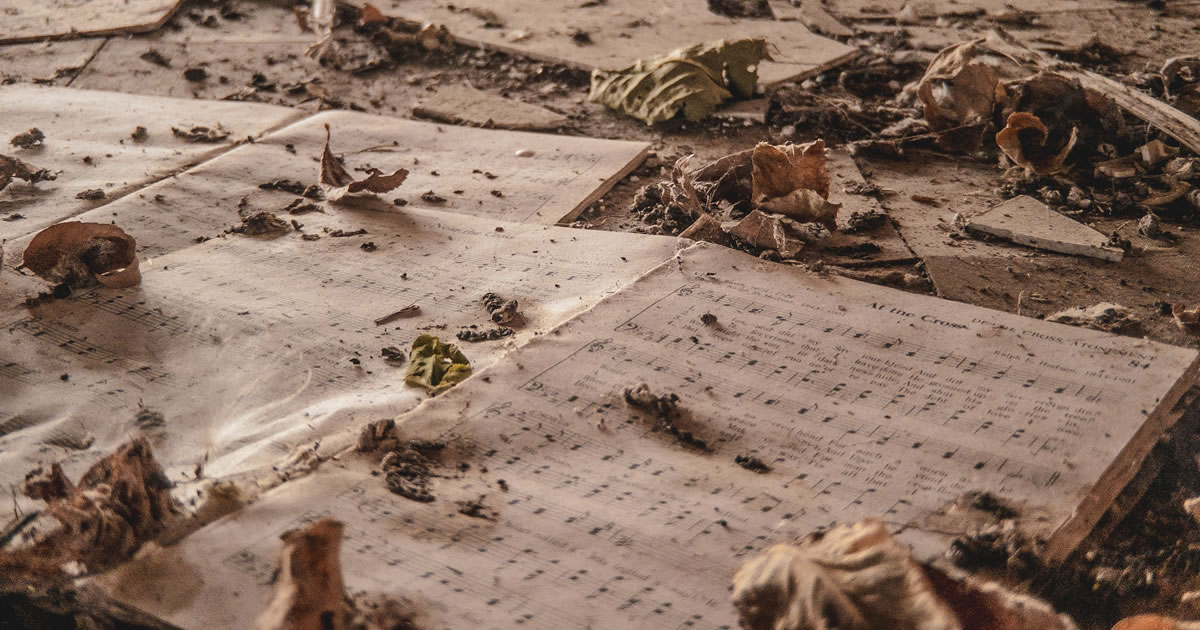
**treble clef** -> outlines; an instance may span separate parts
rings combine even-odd
[[[590,353],[600,352],[606,350],[613,341],[613,339],[609,338],[607,339],[595,340],[588,344],[587,351]],[[626,326],[630,326],[630,329],[636,329],[636,324],[626,324]]]

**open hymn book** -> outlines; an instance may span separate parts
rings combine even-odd
[[[734,569],[764,548],[835,524],[872,516],[883,520],[924,559],[938,557],[955,534],[968,533],[988,518],[961,501],[970,491],[990,491],[1015,509],[1022,529],[1047,540],[1047,559],[1060,561],[1087,534],[1179,411],[1174,406],[1196,377],[1196,351],[1024,318],[764,262],[723,248],[697,243],[554,330],[524,344],[488,369],[397,420],[401,438],[444,443],[426,503],[391,493],[377,471],[379,454],[344,453],[309,476],[283,484],[249,507],[216,522],[173,547],[152,552],[100,580],[118,598],[183,627],[233,627],[254,618],[269,598],[280,533],[327,516],[346,522],[343,562],[348,588],[408,598],[421,610],[422,627],[736,628],[728,588]],[[677,431],[664,430],[652,413],[626,402],[625,390],[640,385],[678,396]],[[329,441],[352,445],[357,426]],[[365,407],[357,420],[389,418]]]

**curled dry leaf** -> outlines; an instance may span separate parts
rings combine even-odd
[[[290,530],[282,534],[283,546],[279,558],[279,572],[273,596],[266,609],[258,619],[255,626],[259,630],[341,630],[346,627],[343,607],[344,597],[344,586],[340,562],[340,548],[344,526],[338,521],[326,518],[318,521],[305,528]]]
[[[739,240],[757,248],[776,250],[783,259],[794,258],[807,244],[816,243],[829,237],[830,233],[815,223],[802,223],[782,215],[755,210],[736,222],[722,226],[725,231]]]
[[[365,3],[360,10],[358,25],[361,28],[369,25],[387,23],[390,19],[371,3]]]
[[[996,97],[996,91],[1000,78],[993,66],[983,61],[978,41],[972,41],[954,45],[942,50],[930,64],[918,85],[918,97],[924,106],[924,117],[934,131],[970,125],[983,124],[991,118]]]
[[[908,550],[893,539],[879,521],[869,520],[834,528],[823,536],[795,545],[776,545],[742,566],[733,578],[733,601],[743,628],[750,630],[980,630],[1074,630],[1074,624],[1042,602],[1005,591],[995,584],[978,585],[954,578],[915,561]]]
[[[830,181],[826,171],[824,140],[818,140],[804,145],[786,145],[778,146],[759,142],[751,155],[752,171],[752,188],[751,201],[755,207],[784,215],[802,222],[813,222],[821,224],[831,230],[836,229],[836,216],[840,205],[827,202]]]
[[[86,287],[98,282],[108,287],[119,288],[134,286],[140,283],[141,278],[138,266],[135,240],[118,227],[110,224],[68,222],[51,226],[37,234],[25,249],[23,256],[23,265],[42,278],[55,284],[64,283],[73,287]]]
[[[1200,332],[1200,305],[1189,306],[1183,303],[1176,303],[1172,305],[1172,313],[1177,325],[1182,329],[1193,332]]]
[[[1003,83],[997,88],[996,127],[1003,128],[996,140],[1004,152],[1016,163],[1040,174],[1051,174],[1061,169],[1069,154],[1080,156],[1094,156],[1100,144],[1118,141],[1128,135],[1120,112],[1111,99],[1097,91],[1084,88],[1078,80],[1052,72],[1044,71],[1024,78]]]
[[[469,361],[456,345],[442,343],[438,337],[426,334],[417,337],[413,342],[409,357],[410,361],[406,374],[405,381],[409,386],[422,387],[435,393],[446,389],[470,376],[472,370]]]
[[[823,197],[828,197],[830,181],[826,170],[825,147],[824,141],[820,139],[803,145],[773,145],[763,142],[758,143],[752,152],[752,201],[757,205],[769,199],[782,196],[799,189],[813,190]]]
[[[160,535],[175,521],[178,512],[169,494],[170,483],[144,438],[138,438],[124,445],[92,466],[74,486],[56,463],[49,470],[37,469],[26,476],[23,493],[30,498],[46,501],[47,527],[42,528],[28,544],[9,550],[0,550],[0,590],[22,583],[32,586],[47,586],[64,581],[69,577],[66,566],[76,563],[89,573],[104,570],[128,559],[144,543]]]
[[[1181,621],[1167,617],[1147,614],[1127,618],[1119,621],[1111,630],[1200,630],[1200,622],[1194,622]]]
[[[402,168],[388,175],[374,168],[368,169],[368,177],[362,180],[356,180],[341,164],[330,149],[331,128],[325,124],[326,139],[320,165],[320,183],[327,200],[336,201],[348,194],[362,192],[381,193],[388,192],[400,186],[406,179],[408,171]]]
[[[346,591],[339,557],[344,525],[336,520],[325,518],[298,529],[289,530],[281,535],[283,545],[279,558],[279,566],[272,599],[255,624],[256,630],[415,630],[423,619],[416,605],[407,599],[358,592],[351,597]]]
[[[45,169],[41,169],[15,158],[0,154],[0,190],[4,190],[14,178],[23,180],[33,184],[43,181],[48,181],[56,179],[57,175]]]
[[[1056,148],[1049,143],[1051,130],[1035,115],[1027,112],[1016,112],[1009,115],[1006,126],[996,136],[996,143],[1005,154],[1016,164],[1042,175],[1049,175],[1060,171],[1068,155],[1075,145],[1079,130],[1073,126],[1065,144]]]
[[[589,100],[652,124],[668,120],[681,113],[688,121],[697,121],[708,115],[719,104],[731,98],[750,98],[756,86],[758,65],[769,58],[766,39],[748,38],[731,41],[720,40],[678,49],[659,57],[638,60],[634,65],[618,70],[592,70]]]

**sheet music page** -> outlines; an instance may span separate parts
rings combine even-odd
[[[143,284],[126,290],[101,288],[65,299],[6,310],[0,323],[0,478],[19,479],[39,462],[65,460],[68,471],[77,471],[135,434],[151,436],[156,454],[178,480],[202,460],[210,477],[273,463],[302,441],[312,440],[356,421],[362,408],[385,408],[396,414],[415,406],[426,394],[403,383],[406,364],[393,366],[380,353],[385,346],[407,353],[414,338],[426,332],[460,345],[477,372],[515,346],[576,314],[672,255],[676,239],[489,221],[453,214],[394,208],[388,213],[366,211],[308,215],[347,231],[366,229],[366,234],[338,238],[314,228],[321,240],[306,241],[296,231],[271,240],[233,234],[142,262]],[[486,291],[517,301],[524,320],[511,337],[476,343],[458,342],[455,333],[475,325],[479,331],[497,328],[480,300]],[[420,312],[379,326],[374,321],[414,304]]]
[[[410,597],[423,606],[431,628],[496,627],[735,628],[728,587],[735,568],[762,549],[840,522],[881,517],[924,559],[939,556],[970,514],[951,519],[966,493],[987,490],[1015,508],[1029,533],[1047,535],[1064,523],[1161,402],[1179,394],[1181,375],[1194,373],[1197,351],[1034,320],[758,261],[740,253],[700,243],[570,321],[512,353],[484,374],[419,407],[399,423],[404,440],[433,440],[445,445],[431,479],[432,502],[418,502],[389,491],[377,470],[379,454],[349,454],[307,478],[286,483],[252,506],[163,551],[156,564],[136,563],[108,580],[109,589],[129,602],[189,629],[246,624],[267,602],[281,532],[327,515],[347,522],[343,561],[348,588]],[[676,394],[680,414],[669,423],[626,401],[625,390],[644,384],[657,395]],[[153,566],[169,566],[160,590],[128,588],[124,579]]]
[[[66,218],[105,223],[114,222],[137,239],[139,256],[158,256],[219,235],[240,223],[242,214],[266,211],[307,224],[316,222],[313,211],[301,207],[302,218],[287,209],[293,201],[314,202],[326,214],[346,207],[392,213],[399,208],[424,208],[486,219],[552,225],[573,218],[643,160],[650,147],[645,143],[460,127],[341,111],[322,111],[254,142],[231,149],[231,144],[189,144],[170,137],[168,119],[202,119],[211,125],[222,120],[240,140],[257,129],[233,114],[241,112],[259,126],[282,123],[281,111],[294,118],[296,111],[260,105],[127,96],[63,89],[50,94],[61,98],[66,113],[58,124],[43,129],[49,136],[45,149],[16,152],[16,156],[42,168],[64,171],[58,180],[30,186],[18,181],[0,193],[0,211],[21,213],[26,219],[0,222],[0,237],[8,267],[19,265],[20,253],[36,231]],[[304,186],[317,184],[326,123],[332,127],[332,148],[355,177],[365,177],[364,168],[373,167],[390,173],[400,167],[410,173],[402,187],[376,198],[352,198],[333,206],[269,185],[283,180]],[[87,188],[103,188],[111,202],[76,200],[75,194]],[[152,136],[141,144],[126,138],[140,119],[151,128]],[[218,157],[151,186],[146,184],[174,173],[193,162],[228,151]],[[18,99],[32,89],[1,88],[0,98]],[[95,167],[82,163],[84,155],[95,155]],[[125,100],[133,98],[144,106],[127,108]],[[158,166],[146,171],[146,159],[156,159]],[[33,112],[16,120],[34,122]],[[111,110],[132,112],[127,116],[107,113]],[[277,117],[262,120],[264,111]]]
[[[232,148],[235,144],[306,116],[305,112],[266,104],[155,97],[97,91],[22,85],[0,86],[0,139],[4,144],[0,152],[57,174],[57,179],[32,185],[14,180],[0,195],[0,242],[39,231],[47,226],[85,212]],[[192,142],[174,135],[172,127],[188,130],[195,126],[221,127],[227,136],[216,142]],[[11,136],[37,128],[46,136],[40,146],[22,150],[7,144]],[[97,200],[76,199],[77,195],[88,190],[101,190],[105,197]],[[138,127],[145,128],[145,137],[133,138]],[[15,260],[20,252],[9,249],[9,255]]]

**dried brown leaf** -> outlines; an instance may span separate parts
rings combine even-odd
[[[1163,616],[1147,614],[1123,619],[1113,626],[1112,630],[1197,630],[1200,626],[1200,622],[1190,621],[1181,621]]]
[[[368,169],[368,176],[362,180],[357,180],[344,168],[330,149],[331,131],[329,125],[325,123],[326,139],[320,165],[320,183],[328,201],[336,201],[348,194],[361,192],[382,193],[391,191],[400,186],[406,179],[408,171],[402,168],[388,175],[374,168]]]
[[[254,626],[259,630],[341,630],[345,628],[344,599],[344,586],[340,562],[340,548],[344,526],[341,522],[327,518],[313,523],[306,528],[290,530],[281,535],[284,544],[279,558],[279,577],[276,583],[273,598]]]
[[[756,208],[787,216],[801,222],[818,223],[831,230],[838,228],[838,204],[829,203],[829,175],[826,171],[826,157],[824,153],[824,140],[817,141],[800,145],[787,144],[778,146],[759,142],[750,156],[751,184],[750,201]]]
[[[371,3],[365,3],[360,10],[358,25],[361,28],[373,24],[387,23],[390,19]]]
[[[4,155],[0,155],[0,190],[4,190],[14,178],[23,180],[33,184],[43,181],[56,179],[57,175],[45,169],[40,169],[18,159]]]
[[[772,249],[778,251],[781,257],[787,259],[794,258],[807,244],[821,241],[830,234],[813,223],[800,223],[782,215],[767,213],[760,210],[755,210],[734,224],[723,226],[727,233],[752,246],[762,249]]]
[[[799,189],[813,190],[823,197],[828,197],[830,180],[826,171],[825,146],[823,139],[805,144],[778,146],[760,142],[755,148],[751,157],[752,165],[752,201],[757,205],[768,199],[785,195]]]
[[[1172,305],[1172,313],[1178,326],[1182,329],[1194,332],[1200,331],[1200,305],[1189,306],[1183,303],[1176,303]]]
[[[0,552],[0,590],[20,584],[45,586],[66,580],[68,576],[64,566],[74,562],[89,573],[104,570],[128,559],[144,543],[163,533],[175,519],[177,512],[169,493],[170,483],[161,467],[153,457],[148,441],[140,437],[122,446],[114,453],[95,463],[73,487],[56,465],[48,474],[39,469],[27,475],[24,491],[29,497],[48,501],[44,515],[57,522],[58,526],[42,532],[28,545]],[[18,566],[22,570],[8,570]]]
[[[1041,601],[1014,594],[994,584],[980,585],[950,576],[913,560],[909,550],[891,537],[880,521],[870,520],[837,527],[822,536],[794,545],[776,545],[742,566],[733,578],[733,601],[743,628],[751,630],[967,630],[1074,630],[1074,624]]]
[[[924,116],[934,131],[985,123],[991,118],[996,97],[996,91],[1000,78],[994,68],[980,59],[981,50],[975,40],[954,45],[942,50],[929,65],[918,86],[918,97],[924,106]]]
[[[820,223],[831,230],[836,228],[836,215],[840,206],[827,201],[830,182],[826,169],[825,148],[823,139],[802,145],[786,145],[778,146],[759,142],[751,156],[751,174],[752,182],[751,201],[755,207],[784,215],[802,222]]]
[[[1028,112],[1016,112],[1009,115],[1006,126],[996,136],[996,143],[1007,156],[1016,164],[1042,175],[1049,175],[1060,171],[1068,155],[1073,148],[1078,137],[1078,128],[1073,126],[1069,137],[1064,145],[1056,148],[1048,145],[1050,131],[1040,118]]]
[[[66,283],[71,286],[84,287],[92,285],[96,281],[108,287],[119,288],[134,286],[140,283],[141,278],[138,266],[135,240],[118,227],[110,224],[68,222],[51,226],[40,232],[32,239],[23,254],[23,265],[39,276],[55,284]]]

